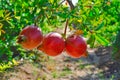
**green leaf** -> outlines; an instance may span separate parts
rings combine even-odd
[[[54,2],[54,0],[49,0],[49,2],[53,4]]]
[[[99,8],[95,8],[94,11],[95,9],[96,15],[99,15]]]
[[[3,14],[4,10],[0,10],[0,17],[3,17]]]
[[[87,42],[87,44],[90,44],[90,47],[93,48],[94,47],[95,39],[95,35],[93,34],[91,34]]]
[[[100,30],[103,26],[104,28],[104,23],[103,20],[99,26],[98,24],[98,27],[94,30]]]
[[[108,46],[109,45],[109,41],[100,35],[98,34],[95,35],[96,41],[97,41],[104,46]]]
[[[91,11],[90,10],[89,16],[92,17],[93,16],[93,12]]]

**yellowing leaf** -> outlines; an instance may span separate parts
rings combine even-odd
[[[3,30],[0,31],[3,33],[5,33],[5,31]]]
[[[83,21],[81,20],[76,20],[80,23]]]
[[[0,23],[0,29],[4,26],[2,25],[4,24]]]
[[[3,25],[4,24],[0,23],[0,37],[2,33],[6,33],[4,32],[6,31],[2,30]]]
[[[0,32],[0,37],[1,35],[1,30]]]
[[[12,61],[14,65],[18,65],[19,64],[14,58]]]
[[[74,33],[74,34],[79,35],[83,34],[83,30],[76,30]]]

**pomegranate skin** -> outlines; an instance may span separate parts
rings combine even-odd
[[[86,52],[87,46],[86,42],[84,40],[81,36],[76,35],[72,35],[68,37],[67,38],[65,42],[65,49],[68,55],[69,55],[74,58],[79,58]]]
[[[43,36],[41,31],[40,28],[36,27],[38,26],[30,25],[32,26],[28,26],[23,29],[20,33],[18,37],[18,41],[17,41],[20,45],[21,43],[21,45],[23,48],[31,50],[35,48],[40,45],[41,41],[42,43]]]
[[[61,34],[54,32],[50,32],[52,33],[48,33],[44,38],[42,44],[38,49],[41,50],[46,54],[50,56],[56,56],[61,54],[65,47],[65,43],[63,38],[62,38]]]

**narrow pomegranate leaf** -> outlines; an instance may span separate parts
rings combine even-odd
[[[11,18],[10,14],[11,16],[11,12],[9,12],[5,14],[7,15],[3,16],[8,19],[10,16]]]
[[[3,17],[4,10],[0,10],[0,17]]]
[[[89,16],[92,17],[93,17],[93,11],[90,11]]]
[[[98,34],[96,34],[95,37],[98,42],[104,46],[108,46],[109,45],[109,41],[100,35]]]
[[[98,24],[98,26],[95,30],[95,31],[100,30],[103,26],[104,28],[104,24],[103,20],[99,26]]]
[[[2,33],[4,33],[6,32],[2,29],[3,25],[4,24],[0,23],[0,37]]]
[[[93,34],[91,34],[87,42],[87,44],[89,44],[92,49],[94,47],[95,39],[95,35]]]

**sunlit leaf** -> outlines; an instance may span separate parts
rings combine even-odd
[[[19,64],[14,58],[12,61],[14,65],[18,65]]]
[[[99,26],[95,29],[96,31],[102,29],[100,28],[104,27],[104,22],[102,21],[100,25],[97,25]]]
[[[2,25],[4,24],[0,23],[0,29],[4,26]]]
[[[16,19],[20,20],[21,17],[19,16],[15,16]]]
[[[13,25],[13,23],[8,20],[6,20],[11,26],[12,28],[16,27]]]
[[[109,45],[109,41],[105,38],[98,34],[96,34],[95,37],[97,41],[101,44],[105,46],[108,46]]]
[[[95,8],[95,11],[97,15],[100,13],[99,9],[97,8]]]
[[[8,12],[7,14],[5,14],[6,19],[8,17],[10,17],[11,13],[12,12]]]
[[[0,17],[3,17],[3,14],[4,10],[0,10]]]
[[[1,33],[2,33],[0,30],[0,35],[1,37]]]
[[[6,33],[4,32],[6,31],[2,30],[3,25],[4,24],[0,23],[0,37],[2,33]]]
[[[83,21],[81,19],[76,21],[78,21],[80,23]]]
[[[5,33],[5,31],[3,30],[0,31],[3,33]]]
[[[49,0],[49,2],[53,4],[54,2],[54,0]]]

